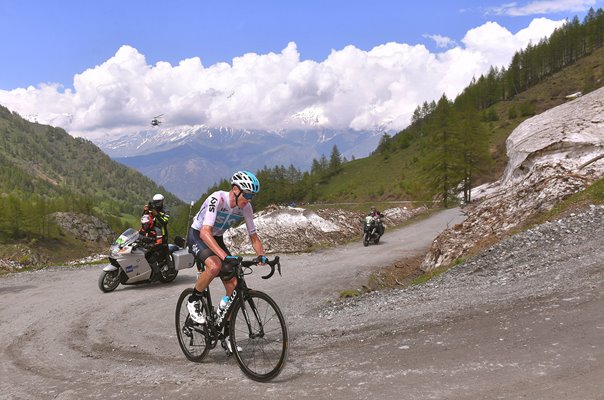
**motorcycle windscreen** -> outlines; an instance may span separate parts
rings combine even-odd
[[[135,241],[138,239],[139,233],[138,231],[132,228],[129,228],[121,234],[115,241],[113,244],[122,247]]]

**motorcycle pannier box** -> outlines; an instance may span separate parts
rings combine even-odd
[[[174,261],[175,270],[179,270],[187,268],[191,268],[194,264],[194,259],[193,254],[189,253],[187,249],[181,249],[172,253]]]

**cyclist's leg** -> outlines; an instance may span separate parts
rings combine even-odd
[[[202,324],[206,322],[206,317],[202,305],[205,291],[213,279],[220,271],[220,261],[202,240],[198,231],[191,228],[188,237],[188,243],[189,250],[194,256],[198,268],[202,265],[206,266],[198,276],[197,280],[191,294],[188,299],[187,309],[188,309],[192,319],[197,323]]]
[[[206,258],[203,262],[205,266],[205,270],[200,274],[196,282],[194,287],[195,291],[200,293],[204,291],[209,285],[214,278],[219,274],[221,265],[221,261],[217,256],[213,255]]]
[[[225,288],[227,296],[231,296],[236,286],[237,282],[236,276],[232,278],[228,279],[221,279]],[[219,246],[225,251],[227,255],[231,255],[230,251],[225,244],[222,236],[218,237],[214,237],[214,238]]]
[[[228,277],[233,275],[234,270],[228,270],[222,269],[220,272],[221,279],[225,288],[226,295],[231,296],[236,287],[237,283],[237,277]],[[224,323],[222,347],[227,351],[227,355],[231,355],[232,351],[229,337],[230,321],[230,315]],[[224,242],[223,237],[214,237],[219,246],[224,250],[227,255],[231,255],[231,253]]]
[[[193,290],[192,288],[187,288],[181,294],[177,302],[175,319],[176,327],[176,331],[180,347],[187,358],[192,361],[199,362],[206,356],[211,346],[211,340],[208,334],[207,328],[203,325],[192,325],[189,318],[190,312],[188,309],[188,300]],[[206,302],[202,300],[200,303],[201,311],[204,315],[208,315],[209,310]]]
[[[193,254],[198,266],[205,265],[205,269],[199,275],[194,288],[194,297],[200,295],[209,285],[215,276],[217,276],[220,271],[221,261],[203,241],[200,236],[200,231],[190,228],[187,245],[189,247],[189,251]]]

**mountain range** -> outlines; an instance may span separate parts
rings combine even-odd
[[[332,129],[311,127],[306,129],[276,130],[255,130],[218,127],[214,128],[203,125],[176,128],[143,130],[116,138],[95,139],[95,143],[114,160],[139,171],[185,201],[197,200],[211,186],[230,176],[235,170],[242,169],[256,171],[262,168],[282,165],[287,167],[291,165],[302,170],[309,170],[314,159],[319,160],[323,155],[329,157],[335,145],[341,155],[347,159],[365,157],[375,150],[383,133],[376,131],[358,131],[350,129]]]

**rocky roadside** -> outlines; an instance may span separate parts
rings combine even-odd
[[[109,244],[114,240],[115,234],[108,224],[96,217],[79,213],[56,212],[49,216],[61,231],[62,236],[74,238],[77,244],[73,250],[73,254],[79,254],[78,258],[64,262],[69,265],[85,264],[97,261],[107,256],[98,252],[108,248]],[[19,271],[25,268],[37,268],[48,265],[52,260],[52,250],[46,249],[37,242],[8,244],[0,246],[0,273],[5,273]],[[94,254],[89,253],[94,250]]]
[[[289,253],[308,252],[318,248],[326,248],[344,244],[361,237],[363,233],[363,222],[366,213],[356,212],[340,209],[320,209],[315,211],[297,207],[287,207],[273,206],[256,214],[255,223],[267,254],[276,253]],[[383,220],[386,230],[391,229],[406,222],[415,217],[428,211],[425,206],[415,208],[397,207],[383,210]],[[230,230],[225,233],[225,241],[232,252],[240,254],[253,254],[254,252],[249,241],[245,225],[241,225],[236,228]]]
[[[539,298],[561,293],[569,293],[569,299],[573,299],[584,288],[598,288],[604,279],[604,205],[592,205],[585,211],[557,220],[548,222],[509,237],[435,278],[422,285],[380,292],[373,292],[360,296],[335,302],[317,311],[316,318],[329,320],[331,329],[326,335],[335,337],[345,332],[352,335],[356,331],[365,331],[373,326],[379,329],[404,315],[408,325],[437,323],[469,309],[482,310],[515,303],[530,298]]]

